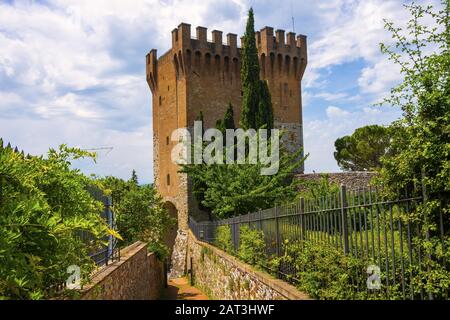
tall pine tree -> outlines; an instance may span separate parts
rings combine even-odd
[[[243,104],[241,118],[241,126],[245,129],[256,128],[256,117],[259,101],[259,75],[260,69],[256,44],[254,26],[254,17],[253,10],[252,7],[249,11],[248,19],[245,33],[242,51],[242,59],[241,76],[243,92]]]
[[[260,80],[259,93],[260,97],[258,106],[258,110],[256,116],[256,120],[257,128],[263,127],[264,125],[266,129],[271,130],[274,125],[273,112],[273,108],[271,99],[271,95],[268,86],[267,81],[263,80]],[[270,130],[269,133],[270,135]]]
[[[243,105],[240,125],[245,129],[253,128],[258,129],[264,127],[269,130],[273,128],[273,110],[270,93],[266,81],[260,80],[260,69],[254,27],[254,15],[252,7],[249,13],[243,45],[241,74],[243,93]]]
[[[234,120],[234,116],[233,107],[231,103],[229,103],[229,105],[224,116],[223,123],[225,129],[236,129]]]

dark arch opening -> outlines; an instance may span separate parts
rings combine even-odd
[[[163,237],[164,244],[169,248],[169,252],[171,256],[177,234],[178,226],[178,211],[173,203],[169,202],[165,202],[167,203],[164,203],[164,207],[167,211],[170,217],[174,218],[177,222],[167,230]]]
[[[181,72],[184,73],[185,71],[185,69],[182,53],[180,49],[178,56],[180,68]]]
[[[216,55],[215,58],[215,71],[219,73],[220,76],[220,66],[221,60],[220,62],[221,58],[220,55]]]
[[[275,58],[275,55],[272,51],[270,54],[270,69],[272,70],[270,70],[272,77],[274,73]]]
[[[186,51],[186,59],[185,63],[187,71],[188,69],[189,71],[192,64],[192,54],[190,50],[188,48]]]
[[[177,55],[176,53],[174,56],[174,59],[175,69],[177,77],[179,76],[180,68]]]
[[[288,76],[290,72],[290,67],[291,59],[289,55],[288,54],[285,58],[285,71]]]
[[[210,53],[206,53],[205,55],[205,59],[206,71],[207,72],[209,73],[211,68],[211,57]]]
[[[239,60],[237,58],[233,58],[233,70],[234,68],[233,72],[237,75],[239,74]]]
[[[294,56],[293,63],[294,67],[293,65],[294,73],[295,77],[297,77],[298,73],[298,59],[299,58],[295,57]]]
[[[224,59],[224,68],[226,73],[230,72],[229,71],[229,58],[227,55]]]
[[[278,71],[281,75],[282,71],[283,58],[282,54],[278,54],[277,60],[278,64],[277,69],[278,67]]]
[[[201,64],[201,53],[200,51],[196,51],[195,53],[194,64],[196,70],[200,70]]]

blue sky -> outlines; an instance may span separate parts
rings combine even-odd
[[[383,29],[383,17],[403,24],[408,15],[400,0],[306,0],[302,1],[184,0],[113,1],[109,0],[84,1],[58,0],[34,1],[1,1],[0,2],[0,137],[32,154],[43,154],[49,148],[63,143],[84,148],[113,147],[112,152],[100,152],[97,164],[85,161],[76,164],[85,172],[128,178],[134,168],[143,182],[152,182],[152,140],[151,95],[145,80],[145,54],[154,47],[162,54],[171,44],[170,31],[182,22],[190,23],[194,31],[198,25],[242,35],[245,26],[246,14],[250,6],[254,6],[257,29],[269,26],[292,31],[291,16],[295,16],[295,31],[308,36],[309,64],[303,80],[305,151],[311,155],[306,163],[306,172],[333,172],[339,170],[333,157],[335,139],[353,132],[356,128],[368,124],[386,124],[399,117],[401,112],[391,107],[373,107],[401,78],[398,70],[379,52],[379,43],[391,41],[390,35]],[[425,0],[420,2],[438,6],[438,0]]]

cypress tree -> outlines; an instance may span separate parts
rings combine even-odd
[[[241,126],[245,129],[252,128],[256,128],[256,117],[259,101],[259,74],[260,70],[257,51],[254,27],[254,15],[252,7],[249,11],[242,51],[242,61],[241,76],[243,92],[243,103],[241,119]]]
[[[223,121],[223,125],[225,129],[236,129],[234,120],[234,116],[233,107],[231,103],[229,103],[229,105],[226,111]]]
[[[264,80],[260,80],[259,93],[259,98],[258,110],[256,116],[256,128],[260,128],[264,126],[270,132],[274,125],[273,112],[273,108],[271,99],[271,95],[269,90],[267,82]]]

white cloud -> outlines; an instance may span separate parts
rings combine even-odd
[[[99,128],[93,123],[75,120],[65,117],[54,116],[48,119],[16,119],[12,122],[10,119],[0,118],[0,136],[7,142],[30,154],[46,154],[49,147],[56,148],[61,144],[66,144],[84,149],[96,148],[104,146],[113,147],[112,152],[98,151],[99,157],[96,164],[89,160],[78,161],[73,163],[88,174],[109,175],[130,178],[132,169],[137,169],[138,174],[143,182],[148,182],[153,179],[152,164],[152,133],[147,126],[135,128],[131,131],[120,131],[113,128]]]
[[[362,92],[365,93],[373,94],[377,97],[386,93],[389,89],[393,87],[397,84],[402,80],[402,75],[400,72],[400,67],[397,65],[386,59],[383,59],[372,66],[364,68],[361,72],[361,75],[358,81],[359,86]]]
[[[340,137],[351,134],[358,128],[366,125],[373,124],[386,125],[399,118],[400,112],[394,110],[389,107],[365,108],[351,112],[335,107],[331,106],[326,109],[327,118],[320,120],[311,120],[305,119],[304,124],[305,152],[310,154],[309,158],[306,160],[305,167],[306,172],[335,172],[340,170],[333,156],[335,150],[334,145],[335,140]]]
[[[111,144],[115,149],[99,166],[85,168],[127,177],[129,169],[135,168],[142,172],[147,183],[151,178],[151,94],[145,82],[144,57],[150,48],[157,48],[161,54],[170,47],[172,29],[182,22],[192,23],[192,29],[199,25],[242,35],[245,23],[247,9],[251,4],[255,9],[257,26],[271,25],[276,28],[291,28],[289,6],[280,5],[280,1],[214,0],[135,0],[131,1],[113,0],[50,0],[43,2],[29,1],[0,4],[0,135],[29,152],[40,153],[60,143],[92,147]],[[380,95],[395,79],[395,72],[383,63],[377,44],[389,38],[381,22],[382,17],[398,20],[404,18],[405,11],[398,0],[331,0],[327,1],[306,1],[294,8],[298,32],[308,34],[309,65],[303,80],[303,88],[320,88],[321,93],[313,94],[311,89],[304,95],[304,105],[308,107],[312,98],[322,98],[331,103],[338,101],[355,102],[359,96],[333,92],[327,87],[326,70],[332,66],[361,59],[368,63],[357,81],[362,95]],[[317,122],[305,120],[305,127],[317,132],[320,126],[333,127],[333,137],[367,118],[350,121],[342,131],[334,131],[341,127],[336,118],[345,124],[352,112],[331,106],[325,111],[329,118]],[[305,137],[307,145],[321,145],[319,140],[307,133]],[[370,115],[388,119],[388,111]],[[316,153],[322,159],[326,149]],[[370,112],[359,111],[367,117]]]
[[[329,106],[326,110],[327,117],[331,119],[332,118],[340,118],[348,116],[350,113],[338,107],[333,106]]]

